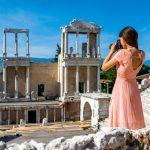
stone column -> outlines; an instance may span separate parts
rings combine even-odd
[[[29,47],[29,33],[27,33],[26,36],[27,36],[26,45],[27,50],[26,51],[26,56],[29,57],[30,56]]]
[[[90,92],[90,66],[87,66],[87,92]]]
[[[64,96],[66,96],[68,92],[68,76],[67,78],[68,72],[68,66],[65,66],[64,69]]]
[[[26,108],[24,111],[24,119],[27,124],[28,122],[28,113]]]
[[[8,109],[8,125],[10,125],[10,109]]]
[[[79,66],[76,66],[76,95],[80,94],[79,93]]]
[[[65,115],[65,103],[63,109],[64,109],[63,112],[63,120],[65,121],[66,116]]]
[[[68,57],[68,34],[69,33],[65,32],[65,49],[64,56],[67,57]]]
[[[100,33],[98,33],[97,36],[97,54],[99,58],[101,54],[100,53]]]
[[[63,122],[63,105],[61,108],[61,122]]]
[[[30,66],[26,67],[26,98],[29,99],[30,97],[30,71],[29,67]]]
[[[79,33],[76,33],[76,57],[79,57]]]
[[[18,99],[18,67],[15,67],[15,95],[14,93],[16,99],[17,97]]]
[[[18,109],[16,109],[16,124],[18,124]]]
[[[7,78],[6,73],[6,66],[3,66],[3,94],[5,99],[6,97],[7,87],[6,82]]]
[[[63,54],[64,50],[64,35],[63,37],[64,34],[62,30],[61,35],[61,54]]]
[[[15,49],[16,51],[15,56],[18,57],[18,35],[19,34],[15,33]]]
[[[54,107],[53,109],[54,113],[53,111],[54,115],[54,123],[56,120],[56,111]]]
[[[90,55],[90,36],[89,38],[90,33],[87,33],[87,56],[89,59]]]
[[[6,82],[7,78],[6,73],[6,65],[5,62],[6,64],[6,59],[7,55],[6,50],[7,46],[6,48],[6,39],[7,41],[6,37],[6,33],[4,33],[3,46],[3,94],[5,99],[6,97],[7,88],[5,87],[7,87]]]
[[[6,48],[7,50],[7,37],[5,32],[4,31],[3,44],[3,57],[5,58],[7,55]]]
[[[37,123],[40,123],[40,109],[38,107],[36,110],[36,117]]]
[[[2,112],[0,108],[0,126],[2,123]]]
[[[48,107],[46,107],[46,113],[47,123],[48,121]]]
[[[107,83],[107,95],[109,92],[109,83],[107,81],[106,85]]]
[[[97,91],[100,92],[100,67],[98,65],[97,70]]]

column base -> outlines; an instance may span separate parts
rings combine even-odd
[[[101,58],[101,54],[98,54],[97,57],[100,58]]]
[[[90,54],[87,54],[87,58],[90,58]]]
[[[16,96],[13,98],[18,99],[18,95],[14,95]]]
[[[7,98],[7,94],[3,92],[3,99],[6,99]]]
[[[30,96],[28,92],[25,97],[28,99],[30,99]]]
[[[65,54],[65,58],[68,58],[68,54],[66,52]]]
[[[28,95],[25,96],[27,97],[25,98],[30,99],[30,96]]]
[[[68,96],[68,93],[64,93],[64,97]]]
[[[79,92],[75,92],[75,96],[79,96]]]
[[[77,53],[76,55],[77,59],[79,57],[79,53]]]

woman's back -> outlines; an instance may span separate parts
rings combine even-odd
[[[124,77],[129,79],[132,78],[136,78],[136,76],[140,70],[143,64],[144,60],[144,52],[140,50],[138,50],[134,48],[129,48],[127,49],[123,49],[121,50],[114,56],[118,61],[119,62],[117,66],[116,65],[117,69],[117,76],[119,76]]]
[[[135,70],[142,64],[144,55],[145,55],[144,52],[144,51],[133,48],[133,50],[130,50],[132,54],[132,64],[133,68],[132,66],[133,70]]]

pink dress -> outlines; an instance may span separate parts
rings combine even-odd
[[[112,92],[111,102],[109,106],[109,110],[108,125],[110,127],[121,127],[134,130],[138,129],[143,128],[145,127],[145,123],[144,118],[142,106],[140,93],[136,79],[136,76],[140,70],[143,64],[144,60],[143,58],[142,64],[137,68],[138,69],[133,70],[132,63],[132,53],[129,48],[125,50],[121,50],[114,56],[118,61],[117,65],[116,66],[117,75],[114,86]]]

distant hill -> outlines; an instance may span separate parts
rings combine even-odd
[[[150,60],[147,60],[143,63],[146,65],[150,66]]]

